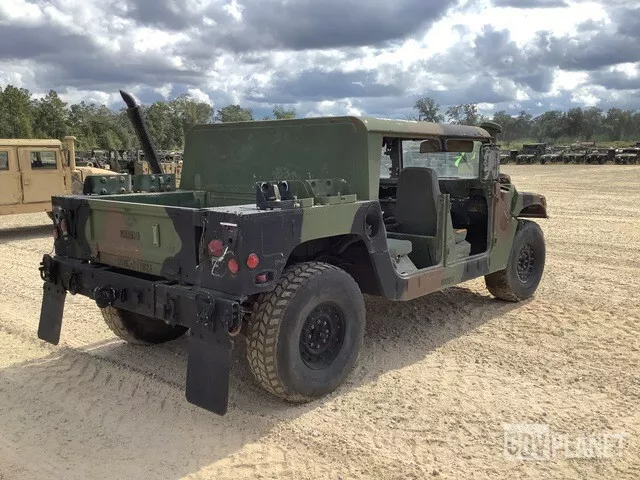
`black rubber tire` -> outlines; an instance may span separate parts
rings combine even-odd
[[[167,342],[178,338],[188,331],[186,327],[177,325],[175,326],[166,324],[164,321],[109,306],[101,309],[102,314],[105,322],[112,332],[122,339],[129,343],[141,345],[149,345]]]
[[[495,297],[507,301],[518,302],[532,297],[540,283],[544,270],[546,255],[545,239],[542,231],[537,223],[527,220],[520,220],[516,233],[507,265],[505,269],[485,276],[485,283],[490,293]],[[518,260],[521,253],[528,245],[533,252],[533,271],[530,277],[524,283],[519,279],[517,271]]]
[[[347,377],[357,362],[362,344],[366,321],[366,313],[363,296],[355,280],[342,269],[326,263],[313,261],[291,265],[285,269],[273,291],[261,294],[253,305],[253,311],[247,327],[247,356],[251,371],[259,384],[265,389],[276,396],[288,401],[302,403],[321,397],[335,390]],[[326,303],[331,304],[342,312],[344,337],[337,351],[337,356],[324,368],[312,369],[303,360],[301,350],[301,332],[307,318],[315,307]]]

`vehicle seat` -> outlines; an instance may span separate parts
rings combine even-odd
[[[397,231],[403,233],[433,237],[437,234],[438,216],[438,197],[440,193],[437,172],[431,168],[421,167],[406,167],[399,173],[396,195],[395,217],[399,225]]]
[[[397,258],[401,256],[409,255],[412,251],[412,242],[408,240],[389,238],[387,238],[387,242],[389,251],[392,257]]]

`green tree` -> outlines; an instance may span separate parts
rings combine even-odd
[[[501,126],[503,130],[501,135],[501,139],[505,141],[507,145],[517,139],[517,119],[506,113],[506,111],[499,111],[494,114],[492,120],[497,123]]]
[[[538,117],[534,121],[534,129],[536,138],[540,142],[544,142],[555,141],[563,135],[563,115],[561,111],[554,110],[546,112]]]
[[[596,107],[592,107],[584,111],[582,124],[582,128],[580,134],[584,139],[586,141],[591,141],[595,136],[598,133],[602,130],[602,110]]]
[[[31,138],[33,134],[33,109],[30,92],[26,89],[8,85],[3,92],[0,88],[0,129],[1,137],[10,138]]]
[[[462,104],[460,105],[454,105],[449,107],[446,112],[446,115],[450,123],[468,125],[478,125],[484,118],[478,114],[477,104]]]
[[[276,120],[277,119],[292,119],[296,118],[296,111],[295,109],[285,110],[283,106],[281,105],[276,105],[273,109],[273,114]]]
[[[36,137],[62,139],[68,133],[68,121],[69,113],[66,103],[62,101],[54,90],[50,90],[48,94],[43,98],[33,102],[33,132]]]
[[[563,136],[578,137],[581,135],[584,130],[584,125],[585,117],[582,108],[579,107],[568,110],[564,115],[563,120]]]
[[[414,105],[414,109],[418,110],[418,116],[416,120],[420,121],[433,122],[440,122],[444,121],[444,117],[440,111],[440,105],[433,99],[429,97],[423,97],[418,99]]]
[[[245,109],[237,105],[229,105],[217,110],[215,115],[214,120],[218,122],[228,122],[249,121],[253,120],[253,114],[251,109]]]

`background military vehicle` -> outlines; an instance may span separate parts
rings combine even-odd
[[[531,164],[535,163],[539,161],[540,157],[546,153],[547,143],[537,143],[535,144],[525,144],[522,149],[519,153],[516,158],[516,164]]]
[[[611,148],[603,147],[596,147],[589,150],[585,160],[587,164],[604,164],[608,161],[614,161],[615,153],[615,149]]]
[[[248,362],[257,382],[267,391],[290,402],[306,402],[331,392],[343,382],[357,361],[365,330],[366,314],[363,293],[398,301],[410,300],[482,276],[490,293],[500,299],[517,303],[534,295],[545,266],[545,241],[539,225],[527,218],[547,218],[546,199],[541,195],[519,192],[508,176],[499,173],[498,125],[467,126],[344,116],[198,125],[187,131],[181,187],[175,191],[54,197],[54,255],[44,254],[40,269],[44,285],[38,338],[58,344],[67,292],[94,299],[108,326],[122,339],[139,345],[166,342],[189,332],[186,400],[221,415],[227,412],[230,357],[235,335],[245,335]],[[138,105],[129,94],[121,92],[155,178],[162,175],[161,168]]]
[[[563,161],[565,152],[568,150],[569,146],[552,146],[547,149],[545,154],[540,156],[540,164],[560,163],[564,162]]]
[[[182,172],[182,168],[183,162],[182,157],[183,153],[179,151],[159,151],[157,152],[161,168],[163,173],[174,175],[176,186],[179,186]],[[152,173],[152,169],[149,163],[145,158],[144,152],[140,151],[138,156],[138,160],[135,165],[135,174],[148,174]]]
[[[511,162],[515,162],[518,154],[518,150],[500,150],[500,163],[503,164],[507,164]]]
[[[587,147],[577,146],[572,145],[570,149],[566,152],[563,158],[565,164],[581,164],[585,163],[589,150]]]
[[[54,139],[0,139],[0,215],[40,212],[51,212],[51,197],[59,195],[82,194],[84,180],[89,175],[113,175],[112,171],[85,166],[77,166],[75,162],[75,137],[65,137],[66,150],[60,140]]]
[[[615,150],[614,163],[623,165],[636,164],[640,159],[640,148],[632,147],[625,148],[619,148]]]

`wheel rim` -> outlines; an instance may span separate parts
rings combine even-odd
[[[530,280],[533,275],[534,271],[534,260],[535,260],[533,248],[527,243],[521,250],[518,257],[517,268],[517,274],[519,279],[521,283],[526,283]]]
[[[345,336],[345,318],[343,312],[335,305],[331,303],[322,303],[315,307],[308,316],[302,328],[299,344],[300,352],[303,361],[310,369],[322,369],[332,363],[339,354]]]

